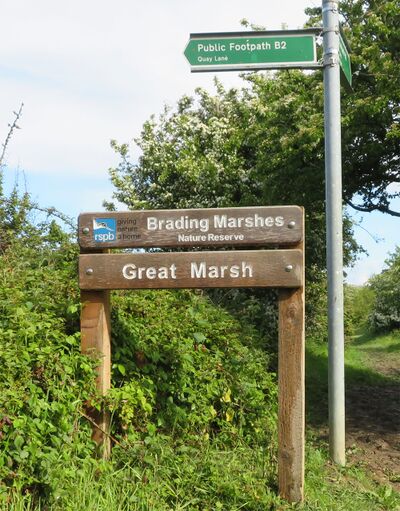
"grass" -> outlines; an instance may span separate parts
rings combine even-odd
[[[101,470],[95,469],[89,470],[63,482],[58,495],[49,507],[39,504],[34,508],[29,507],[29,497],[25,497],[25,508],[21,496],[4,509],[11,510],[50,509],[56,511],[129,511],[154,511],[185,510],[212,511],[222,509],[236,510],[243,509],[251,510],[272,509],[280,503],[270,478],[275,476],[270,452],[262,448],[251,448],[245,445],[238,445],[233,449],[229,450],[219,446],[189,447],[185,445],[175,446],[166,438],[159,438],[156,444],[146,446],[129,452],[117,453],[122,455],[121,459],[104,465]]]
[[[391,511],[398,511],[400,507],[400,497],[388,486],[377,486],[363,471],[356,468],[340,468],[331,464],[327,458],[326,449],[314,448],[308,448],[307,457],[307,470],[305,483],[306,503],[297,509],[312,511],[378,511],[382,510]]]
[[[346,360],[349,366],[356,368],[362,367],[366,370],[371,372],[371,377],[375,379],[374,383],[379,383],[380,376],[384,377],[384,382],[388,380],[400,381],[400,331],[395,331],[390,333],[379,335],[375,335],[367,331],[361,331],[358,335],[354,336],[348,345],[346,351]]]
[[[125,457],[130,454],[132,459],[119,466],[117,461],[81,472],[77,471],[75,476],[62,482],[57,496],[51,504],[33,500],[29,495],[16,497],[1,511],[220,511],[263,511],[267,510],[336,511],[396,510],[399,503],[395,494],[385,487],[377,487],[360,471],[353,469],[339,469],[329,464],[324,450],[307,445],[306,483],[306,503],[297,505],[290,505],[282,501],[276,496],[274,460],[267,450],[238,444],[235,449],[229,450],[213,445],[204,448],[176,449],[165,439],[160,440],[160,444],[138,452],[125,453]],[[144,455],[147,462],[140,458]]]

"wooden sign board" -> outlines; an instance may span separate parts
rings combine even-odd
[[[263,207],[200,209],[162,210],[119,212],[84,213],[79,216],[79,243],[82,248],[96,250],[107,248],[162,247],[194,247],[271,245],[288,246],[296,244],[302,240],[303,209],[297,206],[273,206]]]
[[[274,287],[296,288],[303,285],[303,256],[301,250],[259,250],[255,251],[235,251],[172,253],[92,254],[81,254],[79,264],[79,288],[87,290],[122,289],[203,288]]]
[[[94,356],[98,362],[97,388],[104,396],[111,385],[110,314],[109,289],[211,288],[270,287],[279,288],[279,356],[278,467],[280,496],[292,502],[303,500],[304,474],[304,228],[303,208],[295,206],[263,207],[119,212],[85,213],[79,217],[79,241],[82,251],[79,261],[79,280],[82,304],[81,327],[83,352]],[[264,247],[287,247],[283,250],[223,250],[210,252],[104,253],[110,248],[173,247]],[[106,457],[109,453],[109,413],[104,409],[94,415],[89,415],[94,428],[94,438]]]

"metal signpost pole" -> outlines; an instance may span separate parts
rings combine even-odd
[[[345,465],[345,427],[344,374],[344,338],[343,315],[343,282],[342,203],[341,152],[340,86],[338,1],[322,0],[323,16],[324,76],[325,143],[326,208],[327,242],[328,300],[328,306],[329,372],[329,408],[330,454],[333,461],[340,465]]]

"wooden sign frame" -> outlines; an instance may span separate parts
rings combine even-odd
[[[97,387],[101,395],[105,395],[111,386],[111,358],[110,289],[202,287],[273,287],[279,289],[278,392],[278,479],[280,496],[291,502],[301,502],[304,497],[305,405],[305,312],[304,289],[304,210],[296,206],[278,206],[263,208],[229,208],[197,210],[144,211],[121,213],[84,213],[79,218],[79,241],[81,248],[79,281],[81,290],[81,326],[82,352],[100,359],[97,371]],[[160,219],[168,217],[172,223],[181,221],[183,226],[186,219],[212,219],[214,215],[226,215],[230,218],[256,218],[260,229],[242,226],[242,230],[238,229],[234,220],[220,228],[219,236],[232,236],[223,242],[219,239],[213,245],[208,238],[206,244],[195,241],[181,243],[184,247],[213,246],[283,246],[286,250],[233,250],[206,252],[111,254],[107,249],[111,247],[125,247],[123,238],[116,244],[110,239],[96,243],[91,239],[93,226],[98,226],[102,219],[104,227],[97,230],[106,234],[118,219],[134,220],[142,222],[148,217]],[[93,437],[105,457],[109,457],[111,448],[109,432],[110,418],[108,412],[91,410],[89,414],[93,427]],[[136,246],[131,239],[126,240],[126,247],[139,246],[157,247],[177,246],[175,232],[173,238],[168,231],[165,236],[135,240]],[[196,271],[193,279],[180,267],[195,264]],[[213,263],[214,273],[203,274],[203,263],[208,267]],[[257,220],[281,217],[273,226],[270,220]],[[188,236],[196,236],[196,232],[192,232]],[[126,276],[121,275],[124,267]]]

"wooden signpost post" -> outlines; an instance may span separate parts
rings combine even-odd
[[[303,210],[296,206],[261,207],[90,213],[81,214],[79,220],[79,241],[81,248],[79,267],[79,280],[82,296],[81,332],[82,336],[82,351],[99,359],[97,386],[100,393],[105,396],[111,384],[110,319],[109,289],[215,288],[266,287],[279,289],[279,358],[278,467],[280,496],[292,502],[303,501],[304,473],[304,292],[304,227]],[[92,413],[93,437],[102,449],[105,457],[110,451],[108,414],[104,411]],[[127,253],[106,253],[109,248],[140,248],[144,247],[160,248],[169,247],[191,247],[198,251],[146,253],[142,251]],[[224,251],[210,251],[213,247],[224,247]],[[261,250],[248,250],[256,246]]]

